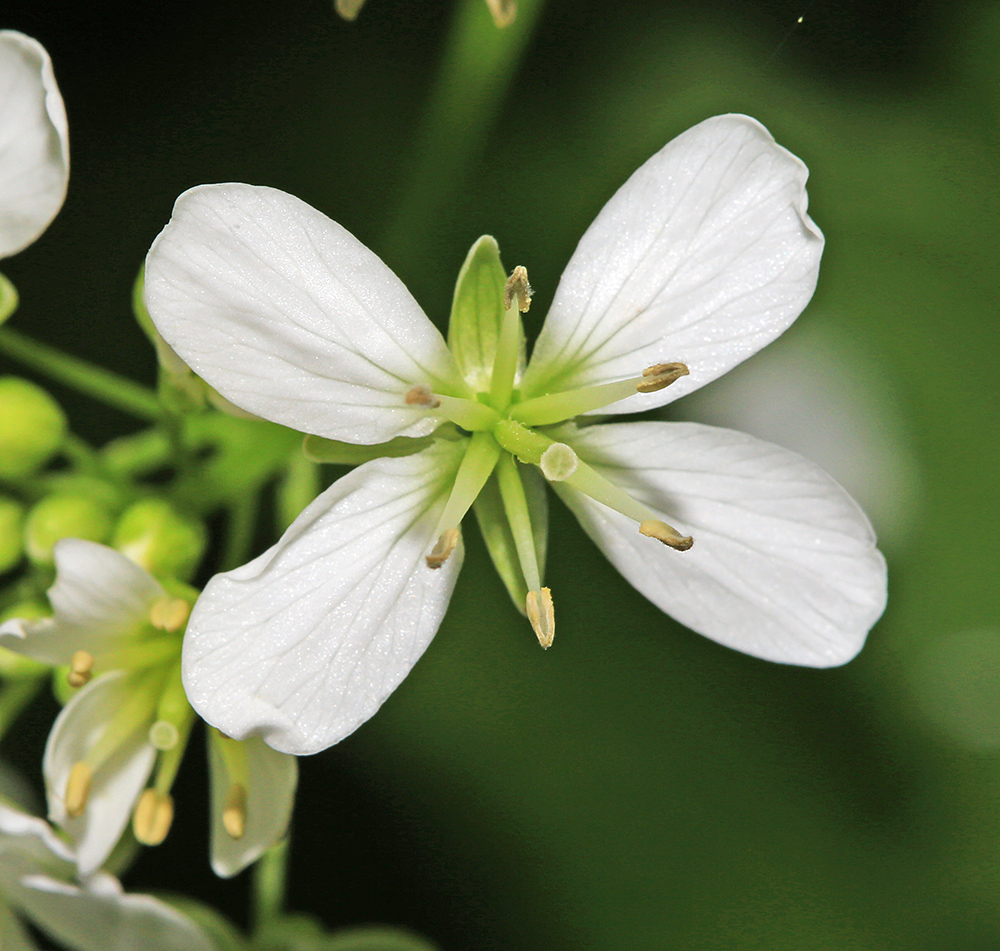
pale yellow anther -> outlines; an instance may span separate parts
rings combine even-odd
[[[516,266],[505,283],[504,294],[504,308],[508,311],[516,298],[519,312],[526,313],[529,309],[533,292],[528,281],[527,270],[522,266]]]
[[[510,25],[516,19],[517,6],[515,0],[486,0],[487,5],[497,26],[502,28]]]
[[[229,836],[234,839],[240,839],[245,834],[247,817],[247,789],[242,783],[232,783],[229,788],[224,805],[222,816],[223,827]]]
[[[70,686],[76,688],[82,687],[91,680],[94,658],[90,653],[84,650],[78,650],[73,655],[70,662],[70,668],[67,675],[67,680]]]
[[[159,792],[149,787],[141,795],[134,811],[132,824],[135,837],[142,845],[155,846],[163,842],[171,828],[174,812],[173,798],[168,794]]]
[[[180,630],[186,622],[190,614],[191,607],[189,603],[183,599],[164,596],[153,602],[149,613],[150,622],[155,628],[168,632],[175,632]]]
[[[86,807],[90,792],[93,779],[93,772],[91,768],[86,762],[79,761],[72,767],[67,781],[64,800],[67,814],[69,818],[77,818],[82,815]]]
[[[541,646],[546,649],[552,645],[554,637],[554,608],[550,588],[544,586],[538,591],[529,591],[526,598],[526,613]]]
[[[406,405],[417,406],[424,406],[430,408],[436,408],[440,405],[440,401],[427,386],[421,384],[413,387],[406,393],[405,398]]]
[[[647,519],[640,523],[639,528],[640,533],[648,537],[654,538],[666,545],[678,551],[685,551],[691,548],[693,544],[693,538],[689,536],[683,536],[668,524],[658,520]]]
[[[642,374],[644,379],[636,385],[636,390],[641,393],[652,393],[664,388],[683,376],[689,375],[689,368],[683,363],[676,362],[653,365],[644,369]]]
[[[445,563],[457,544],[459,536],[458,528],[450,528],[441,534],[432,550],[426,557],[427,566],[432,569],[438,569]]]
[[[570,446],[560,443],[552,443],[542,454],[538,465],[546,479],[554,482],[563,481],[571,477],[577,470],[579,461],[575,452]]]

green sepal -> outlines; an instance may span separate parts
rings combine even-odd
[[[485,543],[495,567],[519,612],[525,615],[525,601],[528,591],[521,569],[519,556],[501,497],[496,472],[494,472],[480,493],[473,506]],[[534,466],[518,467],[527,501],[539,571],[543,576],[547,551],[548,523],[548,502],[545,479]]]
[[[489,235],[481,237],[473,244],[459,273],[454,293],[448,332],[448,344],[466,381],[478,392],[488,392],[504,314],[503,298],[506,281],[506,273],[501,262],[497,242]],[[520,345],[520,368],[523,369],[524,355],[523,338]]]
[[[15,311],[19,302],[19,296],[17,290],[6,276],[0,273],[0,324],[3,324]]]
[[[371,445],[360,445],[333,440],[309,434],[304,437],[302,450],[306,458],[314,462],[347,465],[358,465],[378,458],[408,456],[428,447],[433,443],[435,437],[429,436],[416,438],[412,437],[396,437],[388,442]]]

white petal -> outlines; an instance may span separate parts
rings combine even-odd
[[[24,878],[14,896],[15,901],[41,929],[58,941],[80,951],[211,951],[213,946],[204,933],[187,917],[163,902],[149,896],[124,894],[115,878],[100,872],[81,887],[40,875]]]
[[[0,803],[0,891],[4,890],[13,879],[29,872],[45,871],[66,876],[75,872],[73,852],[54,832],[44,820],[7,805]]]
[[[820,667],[842,664],[858,653],[870,628],[882,614],[886,599],[886,567],[865,514],[838,484],[814,464],[793,453],[741,433],[696,424],[637,422],[591,426],[581,430],[570,442],[580,457],[683,533],[694,537],[694,547],[685,552],[675,552],[640,534],[635,523],[558,482],[553,485],[609,560],[648,599],[688,627],[725,645],[768,660]]]
[[[145,301],[157,329],[187,364],[230,401],[252,413],[302,431],[349,442],[373,444],[401,435],[427,435],[437,422],[423,407],[406,405],[405,395],[417,384],[451,395],[465,395],[468,390],[442,337],[392,271],[346,230],[302,201],[276,189],[237,183],[195,187],[178,197],[171,220],[153,245],[146,260]]]
[[[116,752],[95,772],[89,798],[83,814],[77,818],[68,818],[63,797],[73,764],[83,760],[117,713],[131,702],[136,702],[136,678],[116,670],[94,680],[73,697],[56,719],[47,743],[43,761],[50,819],[62,827],[76,844],[77,864],[81,875],[89,875],[103,864],[131,818],[132,810],[151,772],[157,751],[148,740],[148,729],[152,721],[152,707],[149,719],[125,737]]]
[[[0,645],[49,664],[67,664],[76,650],[86,650],[96,657],[108,650],[122,646],[123,639],[135,636],[140,627],[148,623],[151,603],[166,593],[161,585],[143,569],[115,550],[103,545],[80,539],[62,539],[55,545],[56,582],[47,593],[54,613],[52,617],[34,621],[14,619],[0,625]]]
[[[16,31],[0,31],[0,258],[15,254],[36,240],[55,217],[65,198],[69,171],[67,122],[64,105],[56,84],[49,55],[38,42]]]
[[[305,509],[275,546],[247,565],[212,579],[196,604],[185,635],[182,672],[188,698],[202,718],[237,740],[258,733],[274,749],[293,754],[315,753],[341,740],[369,718],[403,679],[429,644],[445,613],[462,559],[461,544],[440,570],[428,569],[425,558],[465,446],[441,441],[415,455],[367,462],[337,482]]]
[[[713,380],[770,342],[790,325],[813,296],[824,238],[806,213],[806,166],[774,141],[763,125],[745,116],[722,116],[704,121],[673,140],[635,172],[605,206],[581,240],[564,273],[522,383],[522,392],[530,396],[637,376],[648,365],[679,361],[688,365],[691,374],[659,392],[631,397],[599,412],[633,412],[663,405]]]
[[[218,734],[210,730],[208,743],[211,784],[211,838],[212,868],[220,877],[232,877],[259,858],[262,853],[285,835],[292,814],[298,775],[297,759],[293,756],[273,750],[258,737],[252,736],[244,741],[249,773],[246,828],[242,838],[234,839],[226,831],[221,820],[229,788],[229,779],[216,739]]]

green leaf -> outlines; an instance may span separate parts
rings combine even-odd
[[[165,902],[192,920],[210,939],[219,951],[249,951],[251,945],[231,922],[212,907],[185,895],[160,893],[155,896]]]
[[[506,587],[515,606],[524,615],[527,590],[515,543],[501,496],[495,471],[477,498],[473,506],[485,543],[495,567]],[[535,466],[519,466],[518,471],[521,477],[527,501],[539,570],[543,576],[547,550],[548,522],[548,504],[545,480]]]
[[[448,332],[448,343],[466,380],[479,392],[488,392],[499,337],[504,315],[503,298],[506,274],[501,262],[497,242],[490,236],[482,236],[473,244],[460,271],[454,294]]]

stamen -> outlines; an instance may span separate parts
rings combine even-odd
[[[426,385],[416,385],[407,392],[405,398],[406,405],[414,405],[425,406],[431,408],[436,408],[441,405],[439,400]]]
[[[433,549],[426,557],[427,566],[432,569],[437,569],[443,566],[456,546],[459,536],[458,528],[452,528],[443,532],[439,537]]]
[[[189,603],[182,599],[167,596],[157,599],[150,608],[150,622],[155,628],[171,633],[179,631],[186,622],[190,614],[191,607]]]
[[[486,0],[488,6],[497,27],[503,28],[508,26],[513,23],[516,17],[517,7],[515,0]]]
[[[91,789],[93,778],[93,772],[90,766],[84,761],[78,761],[73,765],[68,778],[64,798],[67,815],[71,818],[77,818],[82,815],[86,807]]]
[[[648,537],[654,538],[666,545],[678,551],[685,551],[691,548],[693,544],[693,538],[689,536],[683,536],[672,527],[663,521],[652,519],[648,519],[641,522],[639,526],[640,533]]]
[[[577,469],[579,460],[574,450],[568,445],[561,443],[553,443],[543,452],[539,462],[539,466],[543,474],[548,481],[563,481],[572,476]]]
[[[554,608],[550,588],[543,587],[538,591],[529,591],[526,600],[526,613],[541,646],[546,650],[552,645],[554,637]]]
[[[94,658],[88,651],[78,650],[73,655],[70,662],[70,669],[67,675],[67,680],[70,686],[76,688],[82,687],[91,679],[94,662]]]
[[[655,392],[664,388],[683,376],[689,375],[689,368],[684,364],[679,362],[659,364],[645,368],[642,375],[645,379],[636,385],[636,390],[641,393],[648,393]]]
[[[242,783],[232,783],[228,790],[222,815],[223,826],[228,835],[234,839],[241,839],[245,833],[247,817],[247,789]]]
[[[513,270],[505,285],[504,292],[504,310],[510,309],[516,297],[518,309],[521,313],[525,313],[529,310],[533,292],[528,281],[526,268],[522,266],[517,266]]]
[[[149,846],[157,846],[163,842],[171,828],[174,812],[174,804],[171,796],[148,787],[140,797],[133,813],[133,831],[136,839],[142,844]]]

